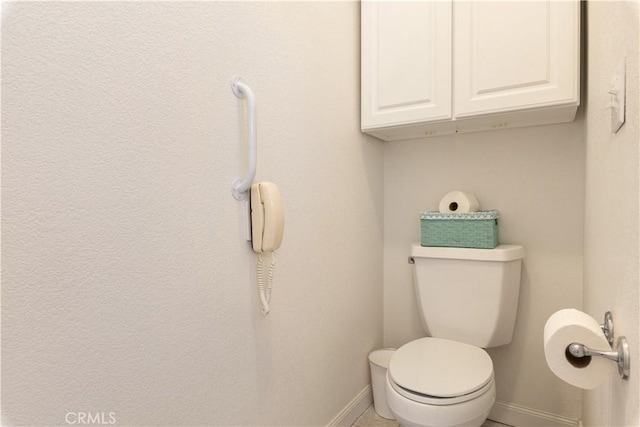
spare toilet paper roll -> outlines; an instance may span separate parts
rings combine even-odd
[[[462,213],[475,212],[479,210],[479,204],[476,198],[473,194],[460,191],[451,191],[442,198],[439,205],[439,213]]]
[[[582,389],[593,389],[602,383],[609,374],[613,364],[609,360],[599,357],[593,357],[577,358],[571,355],[567,349],[569,345],[575,342],[580,343],[592,349],[606,351],[612,351],[598,322],[586,313],[573,309],[563,309],[553,314],[547,321],[544,328],[544,352],[548,366],[555,375],[566,382]]]

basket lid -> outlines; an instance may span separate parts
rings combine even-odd
[[[496,210],[492,210],[488,211],[482,211],[463,213],[444,213],[433,211],[435,212],[420,212],[420,219],[437,220],[461,220],[459,219],[468,220],[491,220],[499,218],[499,212]]]

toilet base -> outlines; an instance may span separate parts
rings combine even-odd
[[[495,401],[495,384],[492,379],[491,385],[485,393],[469,401],[448,405],[431,405],[414,401],[400,395],[393,387],[387,374],[386,385],[386,397],[388,406],[398,422],[405,426],[434,427],[480,427],[489,415]]]

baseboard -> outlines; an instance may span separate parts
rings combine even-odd
[[[581,421],[510,403],[496,401],[488,418],[490,420],[510,426],[519,427],[582,427]],[[350,427],[357,419],[373,402],[371,385],[368,385],[354,397],[345,408],[328,423],[326,427]]]
[[[511,426],[518,427],[577,427],[581,425],[580,421],[557,415],[509,403],[496,401],[492,410],[488,417],[490,420]]]
[[[327,427],[347,427],[352,425],[357,419],[373,402],[372,389],[370,383],[360,392],[349,403],[334,419],[330,421]]]

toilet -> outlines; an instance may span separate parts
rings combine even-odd
[[[410,250],[414,266],[414,287],[422,323],[428,337],[417,339],[402,346],[392,356],[388,366],[385,389],[388,407],[398,421],[406,426],[443,427],[466,426],[481,426],[491,411],[495,400],[495,387],[493,363],[484,348],[502,346],[511,342],[515,323],[520,285],[521,261],[524,257],[524,247],[517,245],[499,245],[493,249],[453,248],[447,247],[423,247],[415,243]]]

